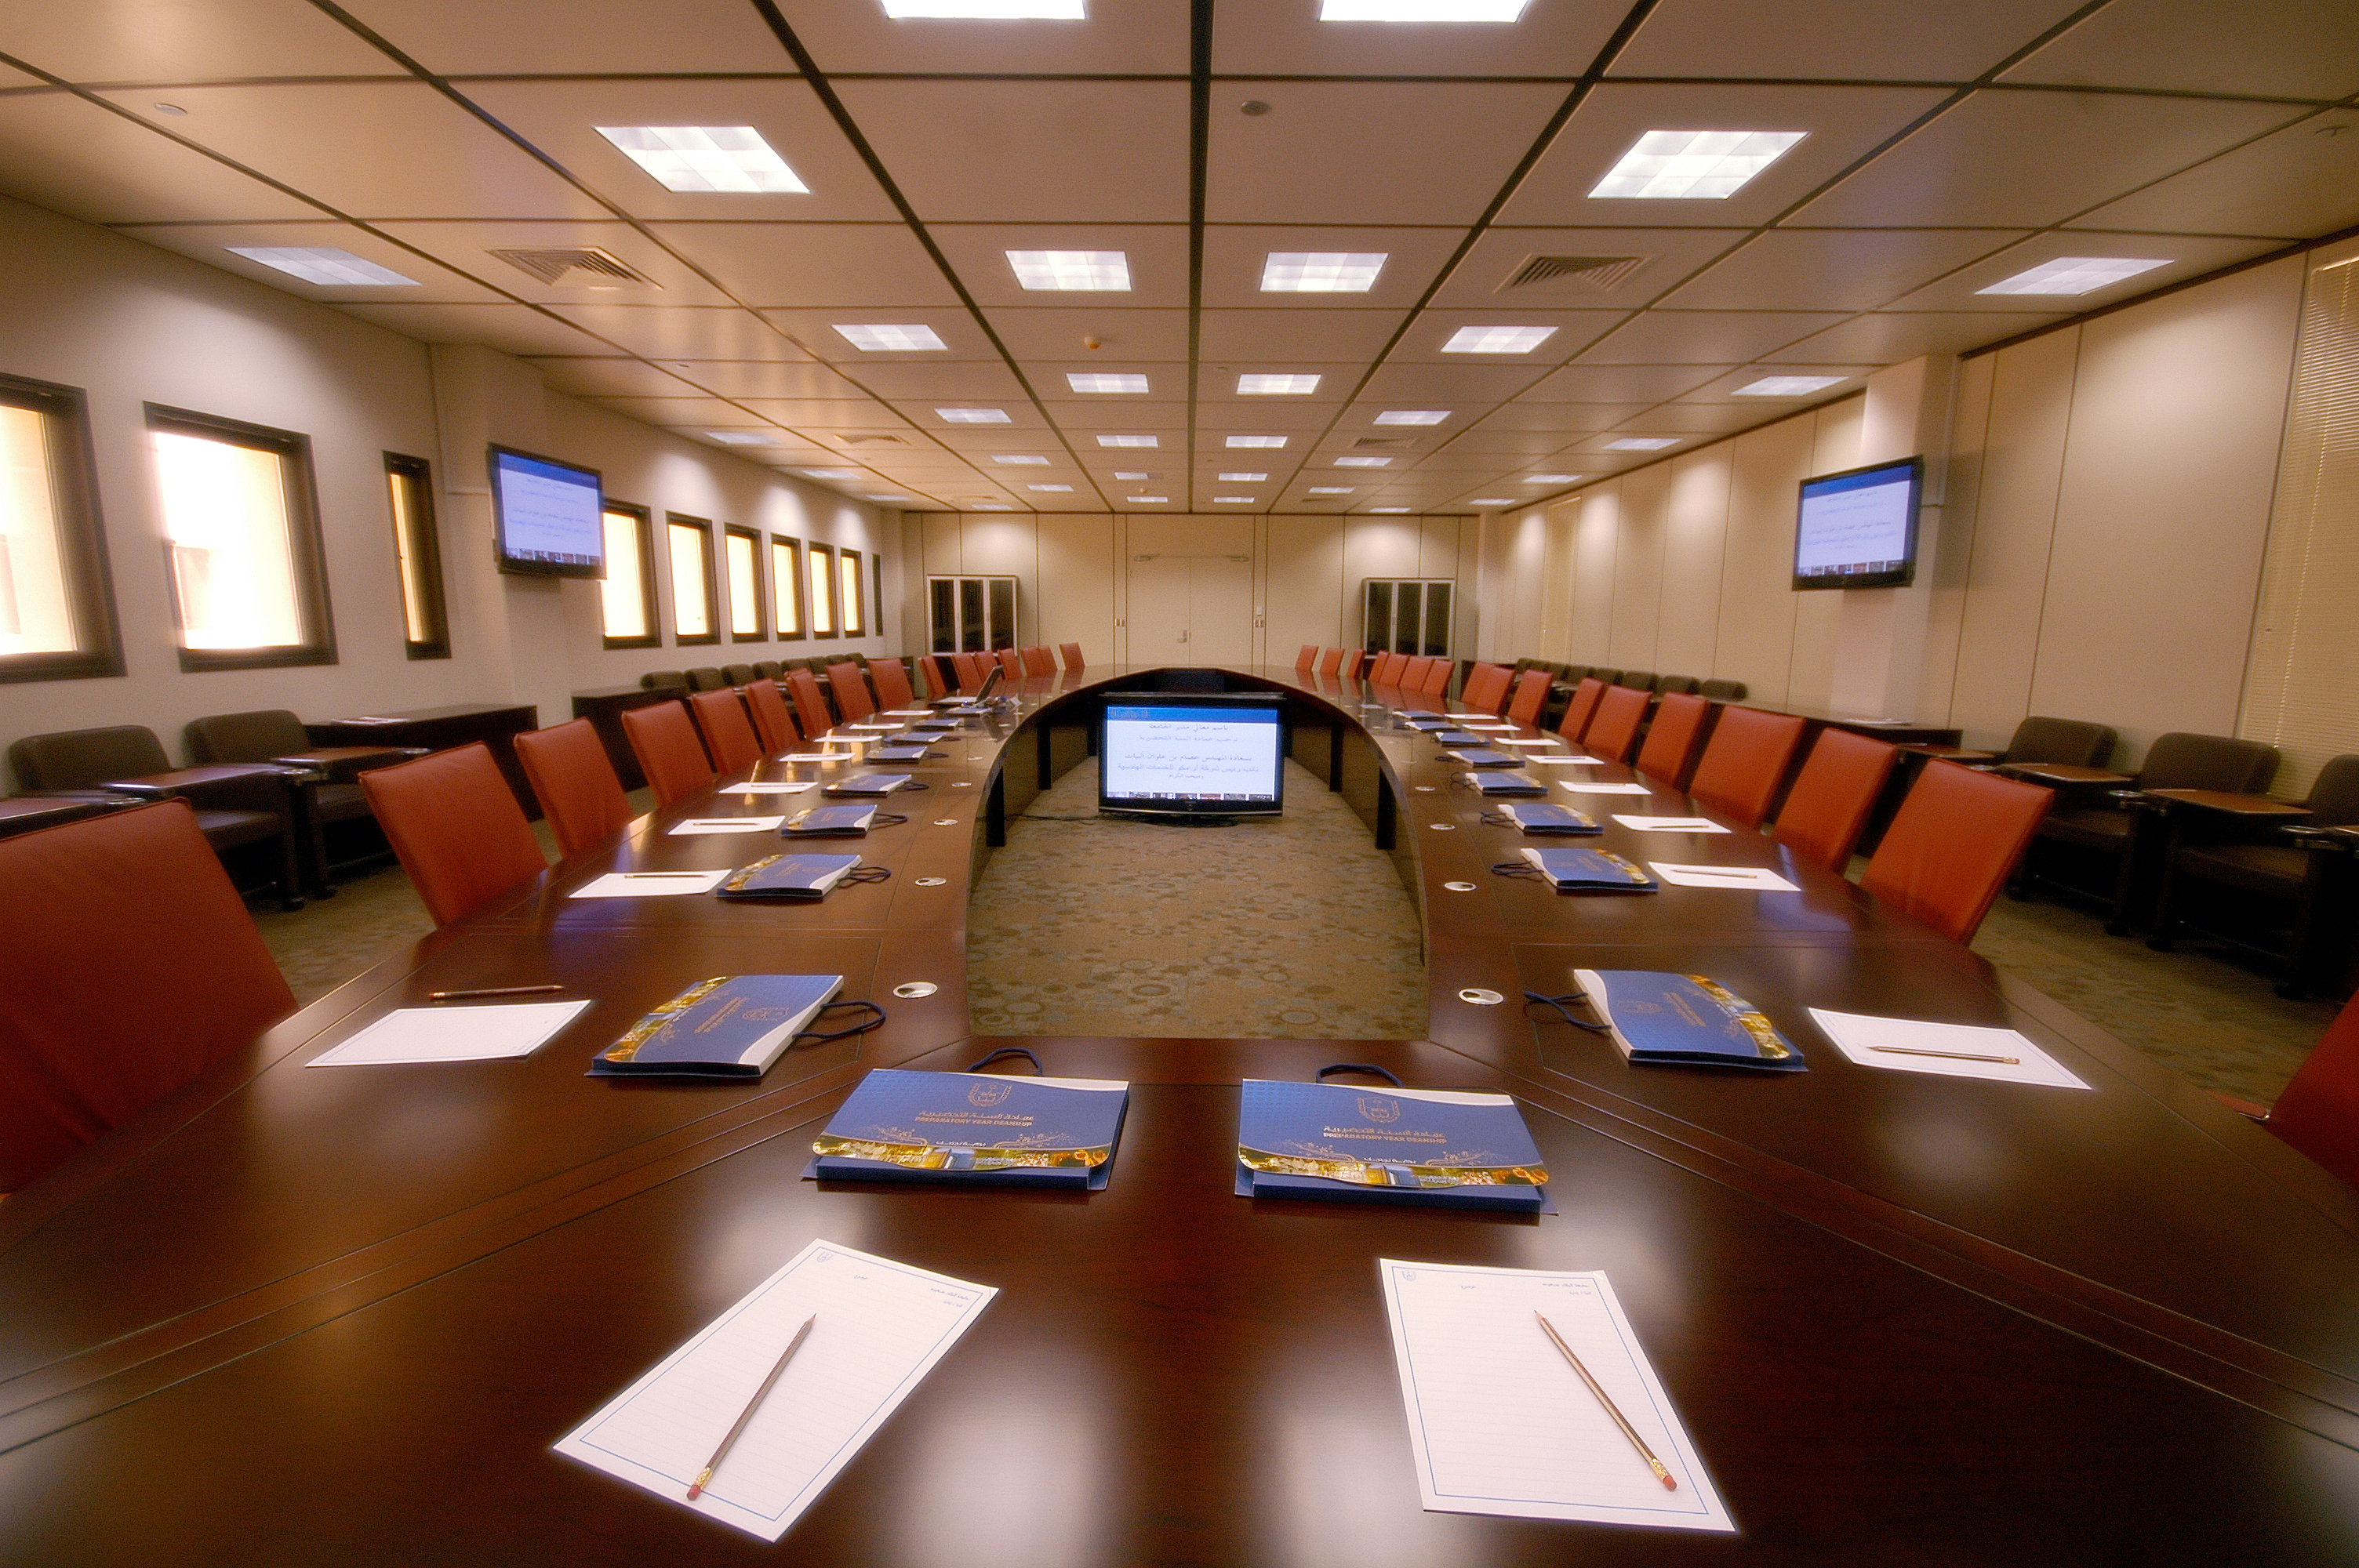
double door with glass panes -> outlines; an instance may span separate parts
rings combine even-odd
[[[940,653],[976,653],[1013,647],[1017,643],[1017,579],[1014,576],[929,576],[929,652]]]
[[[1455,584],[1453,579],[1364,579],[1363,645],[1370,654],[1386,652],[1419,656],[1447,656],[1451,653]]]

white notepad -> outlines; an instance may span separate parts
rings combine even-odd
[[[1614,814],[1614,820],[1623,826],[1639,831],[1717,834],[1731,831],[1726,827],[1700,817],[1655,816]]]
[[[1734,1525],[1603,1271],[1556,1272],[1384,1260],[1379,1264],[1422,1506],[1430,1510],[1734,1532]],[[1542,1312],[1678,1484],[1669,1490],[1543,1331],[1534,1314]]]
[[[1846,1013],[1811,1008],[1811,1018],[1847,1058],[1860,1065],[1938,1076],[2085,1089],[2091,1087],[2018,1032],[2007,1029],[1930,1022]],[[1911,1050],[1951,1053],[1945,1056],[1909,1055]],[[2014,1057],[2014,1062],[1961,1059],[1968,1057]],[[1905,1049],[1877,1051],[1877,1045]]]
[[[818,1239],[553,1446],[556,1451],[765,1540],[778,1540],[980,1314],[998,1291]],[[804,1320],[816,1313],[814,1326],[695,1502],[684,1496]]]
[[[592,1004],[585,999],[559,1001],[399,1009],[385,1015],[306,1065],[312,1067],[483,1061],[527,1055],[559,1033]]]
[[[570,893],[571,898],[636,898],[701,894],[712,892],[731,871],[726,868],[715,871],[606,873]]]
[[[816,781],[748,781],[726,786],[719,793],[750,795],[788,795],[804,792],[816,786]]]
[[[1758,892],[1799,892],[1798,885],[1767,868],[1656,862],[1649,862],[1651,869],[1667,882],[1680,886]]]
[[[775,832],[784,820],[783,814],[710,819],[685,819],[669,829],[670,836],[695,836]]]
[[[1575,794],[1598,795],[1649,795],[1653,793],[1649,786],[1636,783],[1593,783],[1559,780],[1559,786]]]
[[[857,761],[860,755],[858,751],[842,751],[836,752],[788,753],[774,760],[785,762],[834,762]]]
[[[1554,747],[1563,743],[1558,739],[1519,739],[1503,738],[1493,741],[1494,746],[1517,748],[1535,748]],[[1572,759],[1560,758],[1545,758],[1538,761],[1568,761]]]

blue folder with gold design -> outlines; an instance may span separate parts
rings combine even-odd
[[[1782,1071],[1807,1071],[1804,1058],[1756,1007],[1708,977],[1665,972],[1576,970],[1575,979],[1618,1048],[1632,1062],[1739,1066]]]
[[[1238,1195],[1303,1198],[1533,1213],[1548,1212],[1547,1172],[1513,1098],[1505,1095],[1386,1087],[1380,1090],[1323,1083],[1247,1079],[1243,1085],[1236,1183]]]
[[[884,1069],[869,1071],[812,1145],[816,1156],[805,1176],[956,1185],[1010,1184],[1103,1191],[1110,1180],[1111,1162],[1127,1109],[1127,1084],[1124,1081]]]
[[[627,1076],[663,1076],[745,1079],[759,1077],[843,985],[842,975],[754,975],[715,977],[697,983],[647,1013],[616,1042],[593,1059],[589,1075]]]

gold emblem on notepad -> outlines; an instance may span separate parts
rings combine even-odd
[[[1011,1084],[990,1084],[979,1082],[971,1086],[967,1094],[969,1103],[978,1108],[989,1108],[1000,1105],[1011,1096],[1013,1087]]]
[[[1364,1119],[1372,1123],[1387,1124],[1397,1120],[1402,1113],[1398,1102],[1383,1097],[1362,1095],[1357,1099],[1358,1108]]]

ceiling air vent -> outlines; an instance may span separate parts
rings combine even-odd
[[[838,435],[833,438],[841,445],[847,447],[883,446],[906,446],[909,444],[903,437],[883,433]]]
[[[1559,293],[1610,291],[1651,258],[1639,256],[1555,255],[1538,254],[1529,256],[1495,292],[1538,290]]]
[[[1405,451],[1414,449],[1415,442],[1412,438],[1361,437],[1353,442],[1355,449],[1365,450]]]
[[[570,281],[576,287],[617,287],[628,285],[650,287],[661,287],[611,254],[596,247],[525,247],[491,249],[487,253],[552,287],[577,270],[590,276]]]

